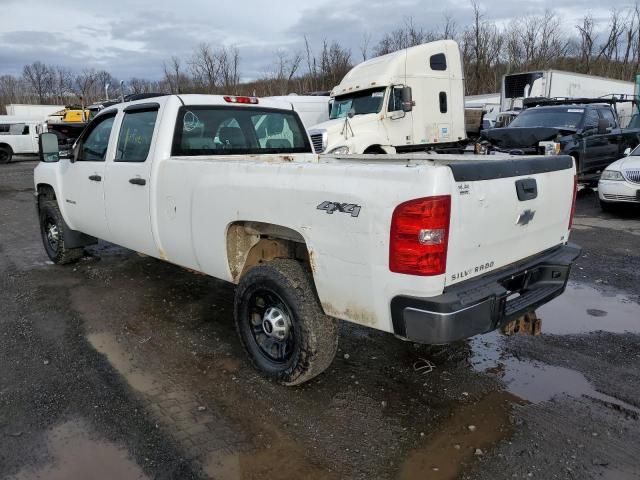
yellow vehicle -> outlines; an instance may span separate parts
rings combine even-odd
[[[83,108],[78,106],[67,106],[66,108],[55,113],[50,116],[54,122],[67,123],[87,123],[89,116],[89,110]]]

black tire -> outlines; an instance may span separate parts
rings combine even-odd
[[[614,202],[609,202],[601,200],[599,200],[600,205],[601,209],[605,212],[611,213],[615,213],[618,209],[618,205]]]
[[[11,162],[13,153],[11,148],[6,146],[0,146],[0,164],[5,164]]]
[[[286,385],[299,385],[322,373],[333,362],[338,346],[338,321],[324,314],[311,279],[311,275],[298,261],[287,259],[277,259],[251,268],[241,280],[236,290],[234,314],[238,335],[254,366],[268,377]],[[266,318],[274,311],[282,314],[278,321],[282,320],[281,327],[288,331],[283,339],[274,338],[278,332],[267,333],[269,325],[265,326]]]
[[[57,203],[55,200],[41,200],[39,204],[39,216],[41,235],[45,250],[49,258],[56,264],[66,264],[74,262],[83,257],[84,252],[83,248],[67,248],[65,245],[65,235],[68,231]]]

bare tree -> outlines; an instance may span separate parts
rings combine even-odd
[[[364,32],[362,37],[361,42],[359,47],[363,62],[364,60],[365,62],[368,58],[369,50],[371,39],[372,37],[370,32]]]
[[[37,97],[39,103],[43,104],[45,100],[51,93],[53,81],[53,76],[50,68],[41,62],[37,61],[30,65],[25,65],[23,69],[23,77],[26,83],[31,90]]]
[[[76,93],[80,100],[83,107],[89,103],[93,100],[89,97],[91,91],[93,87],[96,82],[96,71],[93,69],[84,69],[81,73],[77,75],[74,82],[75,86]]]

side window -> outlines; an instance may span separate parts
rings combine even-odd
[[[430,66],[431,70],[438,71],[446,71],[447,67],[446,57],[444,53],[441,53],[430,56]]]
[[[104,161],[115,117],[115,113],[98,120],[96,124],[83,136],[76,147],[76,161]]]
[[[397,111],[402,110],[402,87],[394,87],[389,97],[388,112],[393,112]]]
[[[145,162],[149,153],[157,116],[158,110],[147,110],[126,112],[122,124],[119,135],[115,159],[116,162]]]
[[[447,100],[447,96],[446,92],[440,92],[439,95],[439,104],[440,112],[443,113],[447,113],[448,109]]]
[[[30,131],[30,127],[28,125],[24,125],[24,127],[22,131],[22,135],[29,135]]]
[[[600,115],[601,113],[602,118],[608,120],[609,124],[609,127],[613,128],[617,128],[617,123],[615,119],[615,117],[612,111],[608,109],[605,108],[600,110]]]
[[[0,124],[0,134],[8,134],[10,130],[10,124]]]
[[[587,110],[585,118],[584,129],[593,129],[598,127],[599,116],[596,110]]]

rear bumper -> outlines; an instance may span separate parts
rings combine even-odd
[[[443,294],[436,297],[422,298],[399,296],[392,299],[391,308],[394,333],[399,336],[418,343],[437,344],[448,343],[491,331],[526,313],[534,310],[559,295],[565,290],[572,263],[580,254],[581,248],[571,243],[542,253],[477,279],[472,279],[446,288]]]

